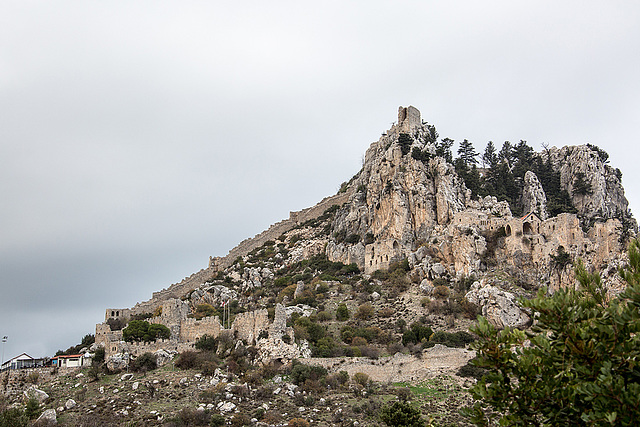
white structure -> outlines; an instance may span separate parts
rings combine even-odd
[[[8,369],[12,370],[28,368],[40,367],[45,365],[47,359],[36,359],[32,357],[25,353],[23,353],[11,359],[10,359],[3,363],[0,369],[3,371]]]
[[[62,355],[56,356],[52,358],[52,365],[57,366],[61,368],[73,368],[86,366],[90,366],[92,361],[91,357],[89,353],[84,354],[68,355]]]

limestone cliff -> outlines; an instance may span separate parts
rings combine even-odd
[[[456,174],[453,166],[440,157],[436,157],[435,137],[431,128],[422,122],[416,109],[409,107],[415,114],[403,119],[403,109],[399,115],[399,123],[395,125],[367,150],[363,167],[350,185],[355,191],[337,214],[332,227],[333,232],[332,239],[327,248],[327,254],[330,260],[345,262],[354,262],[367,273],[388,267],[390,263],[407,256],[420,243],[430,238],[438,227],[448,224],[455,214],[465,209],[470,193]]]
[[[558,149],[554,147],[548,151],[555,169],[560,171],[562,185],[569,193],[580,217],[587,218],[615,218],[628,211],[628,202],[624,195],[624,190],[621,183],[621,172],[609,165],[608,156],[602,149],[589,145],[569,146]],[[585,187],[578,188],[579,181],[584,181]]]
[[[538,178],[533,172],[527,171],[524,178],[524,185],[522,198],[521,202],[523,207],[523,212],[530,213],[528,212],[533,212],[543,220],[547,220],[547,202],[546,195]]]

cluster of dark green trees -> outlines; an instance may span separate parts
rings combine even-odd
[[[495,196],[500,201],[507,201],[513,213],[519,215],[524,213],[519,203],[522,195],[524,178],[527,171],[532,171],[538,177],[547,197],[547,208],[549,216],[555,216],[563,212],[577,213],[569,193],[561,187],[560,172],[554,169],[548,152],[539,155],[523,140],[514,145],[506,140],[498,152],[492,141],[489,141],[482,156],[476,152],[471,142],[464,140],[459,145],[458,156],[454,161],[455,170],[475,196]],[[580,187],[581,194],[589,194],[591,190],[584,178],[576,180],[582,183]],[[481,176],[478,166],[479,159],[486,172]]]
[[[140,320],[131,320],[127,327],[123,329],[123,337],[126,342],[139,341],[150,342],[158,339],[169,339],[171,334],[169,328],[160,324],[150,324],[146,321]]]
[[[523,214],[520,204],[523,189],[524,175],[528,170],[536,174],[547,196],[547,208],[549,216],[555,216],[563,212],[576,213],[571,196],[561,185],[560,172],[554,169],[548,151],[539,155],[523,140],[516,144],[505,141],[499,151],[491,140],[489,141],[483,153],[477,152],[472,143],[465,139],[459,145],[456,159],[451,151],[455,141],[449,138],[429,140],[434,143],[436,148],[435,156],[441,157],[454,165],[457,173],[463,180],[474,196],[495,196],[500,201],[507,201],[514,215]],[[592,190],[584,174],[577,174],[573,183],[573,195],[584,195],[591,194]],[[414,147],[411,151],[411,157],[427,163],[433,155],[427,151]],[[399,141],[403,155],[408,154],[413,140],[409,134],[400,134]],[[598,147],[588,144],[589,148],[597,153],[604,163],[608,162],[608,154]],[[620,179],[621,173],[617,169],[616,174]]]

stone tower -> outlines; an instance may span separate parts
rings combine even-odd
[[[421,115],[419,110],[413,106],[405,107],[400,106],[398,110],[398,125],[400,133],[411,133],[412,130],[422,125],[421,119]]]

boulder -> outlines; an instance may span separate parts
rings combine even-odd
[[[431,295],[434,289],[434,287],[430,281],[426,279],[425,279],[420,283],[419,287],[422,292],[427,295]]]
[[[465,297],[470,302],[479,306],[482,314],[487,320],[497,328],[501,329],[507,327],[525,328],[530,324],[531,320],[527,314],[521,310],[517,303],[515,295],[483,282],[474,282]]]
[[[128,366],[129,362],[129,353],[117,353],[108,357],[106,363],[108,368],[115,371],[124,369]]]
[[[431,277],[435,279],[441,277],[446,274],[447,271],[445,267],[440,263],[436,263],[432,265],[430,269]]]
[[[234,403],[230,402],[220,402],[219,404],[218,402],[217,409],[221,412],[229,412],[233,411],[236,407],[236,405]]]
[[[36,425],[40,425],[41,423],[46,425],[53,424],[57,424],[57,414],[55,409],[47,409],[37,418],[36,423]]]
[[[165,365],[171,361],[175,352],[173,352],[174,354],[163,349],[159,349],[153,353],[155,355],[156,359],[157,366],[160,367]]]
[[[43,403],[45,400],[49,398],[49,395],[45,392],[39,389],[32,385],[27,388],[28,389],[24,391],[24,395],[27,399],[34,398],[39,402],[37,403]]]
[[[69,410],[73,408],[77,405],[76,401],[72,399],[68,399],[65,403],[65,407],[68,411]]]

